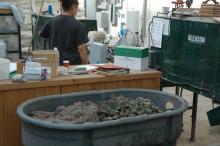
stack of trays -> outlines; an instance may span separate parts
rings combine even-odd
[[[218,4],[202,4],[200,10],[200,16],[211,17],[220,17],[220,5]]]

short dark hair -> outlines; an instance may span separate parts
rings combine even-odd
[[[65,10],[63,11],[67,11],[71,9],[72,5],[77,5],[78,7],[79,3],[78,0],[61,0],[63,9]]]

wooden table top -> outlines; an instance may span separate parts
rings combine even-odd
[[[0,91],[3,90],[10,90],[31,88],[42,87],[55,86],[64,85],[81,84],[92,83],[114,81],[127,80],[136,79],[149,78],[153,78],[157,77],[160,78],[160,72],[155,70],[147,70],[143,71],[130,71],[130,73],[129,74],[119,75],[106,76],[98,74],[92,73],[81,75],[75,75],[59,76],[55,78],[49,79],[51,80],[35,81],[29,81],[21,83],[13,83],[11,79],[7,80],[4,80],[0,81]]]

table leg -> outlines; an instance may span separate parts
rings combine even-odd
[[[179,93],[180,87],[176,86],[175,94],[178,96],[179,96]]]
[[[193,141],[195,140],[195,136],[196,124],[197,112],[198,98],[198,93],[195,93],[194,91],[193,96],[193,100],[192,115],[192,121],[191,132],[191,136],[190,140]]]

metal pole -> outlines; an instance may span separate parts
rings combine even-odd
[[[84,9],[85,7],[84,15],[86,19],[87,15],[85,14],[87,14],[87,10],[85,9],[87,9],[87,5],[86,4],[87,0],[84,0]]]
[[[143,6],[142,19],[142,23],[141,34],[143,38],[146,37],[146,27],[147,13],[147,0],[143,0]]]
[[[179,96],[179,91],[180,87],[176,86],[175,94],[178,96]]]
[[[18,33],[19,45],[18,43],[19,47],[19,59],[22,59],[22,55],[21,42],[21,32],[19,24],[17,25],[18,27]]]
[[[193,96],[193,100],[192,115],[192,121],[191,132],[191,136],[190,140],[193,141],[195,140],[195,136],[196,124],[197,112],[198,98],[198,93],[195,93],[194,91]]]
[[[60,11],[61,15],[63,12],[62,5],[62,1],[60,0]]]

